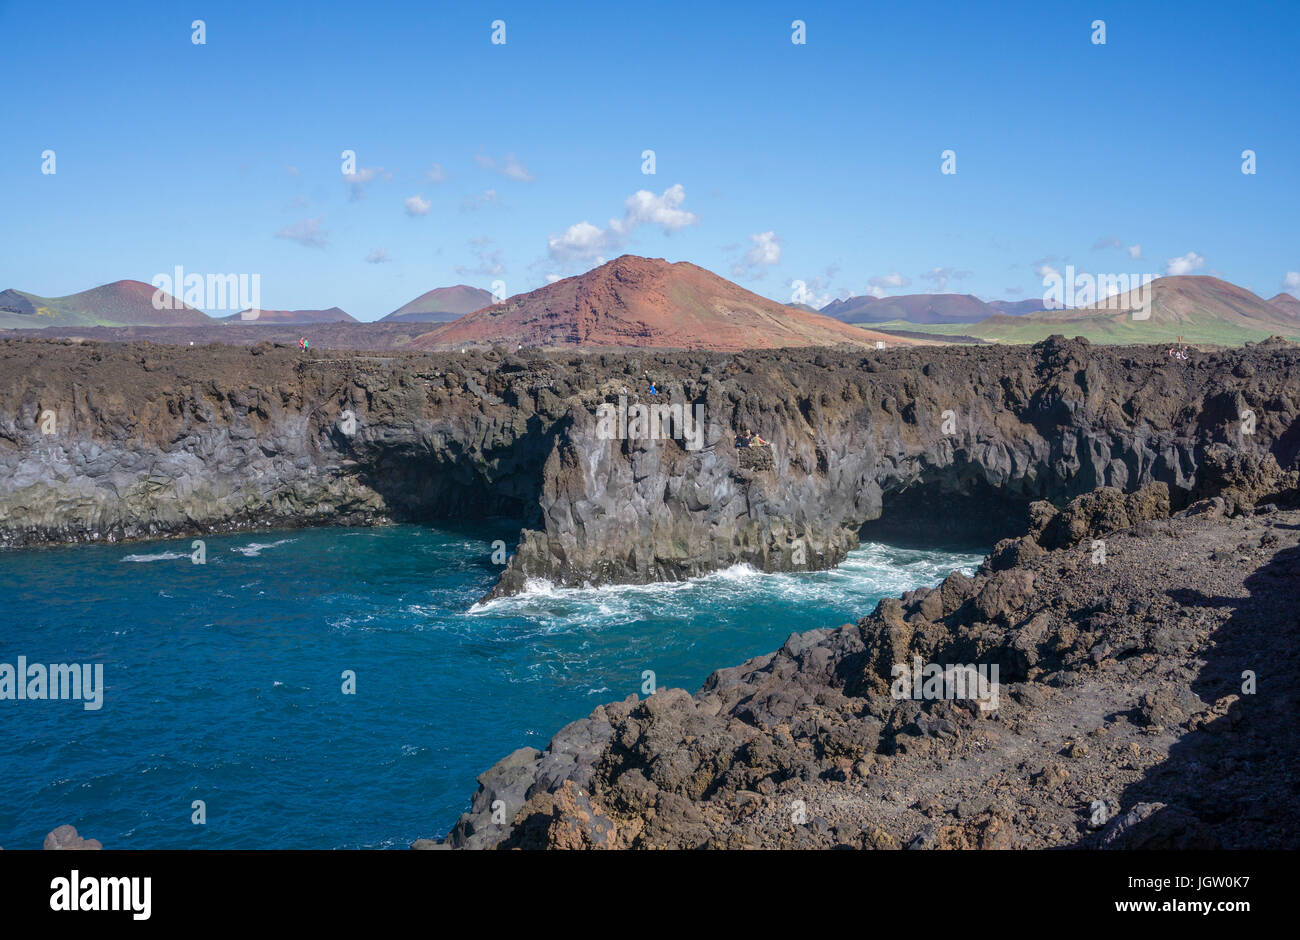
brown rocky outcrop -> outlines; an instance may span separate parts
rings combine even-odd
[[[46,836],[43,846],[44,850],[101,850],[103,847],[99,840],[84,838],[78,835],[77,829],[73,826],[65,824],[56,828]]]
[[[1062,510],[1072,538],[1000,570],[986,563],[972,580],[956,572],[937,587],[886,600],[858,623],[791,636],[780,650],[714,673],[695,696],[674,688],[606,705],[560,731],[545,751],[519,752],[483,776],[484,787],[444,845],[483,848],[851,848],[972,849],[1071,847],[1132,848],[1297,848],[1300,828],[1281,810],[1296,793],[1293,757],[1300,739],[1293,717],[1300,700],[1289,678],[1300,657],[1293,591],[1300,575],[1300,511],[1269,503],[1242,505],[1233,517],[1186,511],[1159,518],[1163,485],[1154,483],[1133,500],[1084,494]],[[914,660],[998,667],[993,694],[939,699],[898,697],[893,668]],[[510,793],[495,824],[485,821],[483,791],[507,774]],[[1101,537],[1109,551],[1098,564],[1088,546]]]
[[[1108,486],[1085,512],[1117,520],[1155,511],[1125,496],[1152,483],[1164,483],[1173,510],[1193,500],[1201,473],[1244,473],[1242,499],[1258,492],[1270,470],[1218,469],[1224,451],[1261,468],[1293,466],[1300,441],[1291,431],[1300,408],[1300,353],[1285,343],[1204,355],[1193,368],[1173,365],[1162,349],[1107,348],[1056,338],[1032,347],[953,347],[876,351],[788,350],[735,353],[542,353],[498,350],[384,355],[286,348],[269,342],[245,348],[0,340],[0,545],[170,537],[261,527],[510,516],[521,521],[520,539],[494,593],[518,592],[531,577],[569,584],[679,580],[743,561],[763,570],[820,569],[836,564],[864,537],[889,532],[982,542],[1025,533],[1033,500],[1048,543],[1071,538],[1072,518],[1046,518],[1072,497]],[[647,379],[659,386],[653,401],[703,414],[697,449],[683,434],[629,439],[603,434],[597,408],[650,404]],[[747,426],[772,443],[771,448],[735,448],[734,433]],[[1243,409],[1253,412],[1253,434],[1241,434]]]

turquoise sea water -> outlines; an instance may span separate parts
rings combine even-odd
[[[0,663],[103,663],[103,707],[89,712],[77,701],[0,701],[0,847],[39,848],[46,833],[66,822],[110,848],[405,848],[414,838],[442,836],[468,806],[479,773],[520,745],[543,747],[556,730],[602,703],[640,691],[643,670],[654,670],[658,687],[680,686],[694,692],[711,671],[777,648],[791,632],[842,624],[869,612],[877,600],[979,564],[977,555],[864,546],[833,572],[769,576],[741,566],[681,584],[566,590],[540,585],[518,597],[475,605],[496,579],[491,542],[517,532],[503,523],[460,530],[405,526],[371,529],[320,529],[207,538],[207,564],[190,561],[190,540],[0,552]],[[191,822],[196,799],[206,805],[206,825]],[[355,672],[355,694],[343,694],[345,669]]]

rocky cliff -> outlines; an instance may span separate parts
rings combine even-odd
[[[1171,361],[1160,348],[1107,349],[1057,338],[1032,347],[927,348],[878,351],[791,350],[736,353],[508,354],[502,350],[387,354],[213,345],[191,347],[12,340],[0,343],[0,545],[187,535],[251,527],[510,516],[520,519],[521,536],[495,592],[517,592],[531,577],[570,584],[681,579],[742,561],[768,571],[828,567],[874,531],[993,542],[1033,499],[1065,500],[1103,485],[1128,490],[1163,481],[1175,510],[1192,499],[1207,448],[1217,442],[1293,465],[1300,442],[1300,352],[1280,342]],[[646,429],[636,418],[638,405],[677,406],[701,418],[697,440],[678,424]],[[746,426],[771,442],[771,465],[733,446],[735,433]],[[613,424],[601,420],[602,406],[619,414]]]
[[[695,696],[675,688],[604,705],[558,732],[545,751],[521,748],[485,772],[470,807],[443,842],[419,840],[414,848],[803,848],[924,849],[1084,847],[1134,849],[1297,848],[1300,829],[1285,808],[1298,793],[1293,758],[1300,741],[1294,715],[1300,701],[1291,677],[1300,657],[1295,592],[1300,576],[1296,471],[1283,472],[1274,461],[1218,445],[1207,451],[1206,497],[1170,517],[1169,488],[1159,481],[1129,495],[1108,486],[1075,499],[1062,512],[1044,501],[1031,504],[1026,535],[1002,541],[973,578],[954,572],[938,586],[885,600],[857,623],[792,635],[780,650],[714,673]],[[899,679],[924,663],[993,679],[949,690]]]
[[[1300,836],[1273,808],[1294,797],[1296,613],[1300,352],[1284,341],[1172,360],[1160,349],[1106,348],[1055,338],[1033,347],[651,354],[392,353],[298,350],[276,345],[179,347],[24,340],[0,342],[0,545],[194,535],[250,527],[515,516],[522,533],[495,592],[517,591],[532,577],[564,584],[682,578],[741,561],[769,570],[832,566],[864,536],[999,542],[979,573],[885,602],[857,623],[792,637],[780,651],[716,673],[696,696],[676,689],[605,706],[559,732],[546,751],[520,750],[486,772],[470,810],[442,845],[474,847],[901,846],[1291,846]],[[898,699],[891,687],[892,667],[910,661],[999,667],[999,701]],[[644,426],[641,406],[679,406],[680,421]],[[735,434],[748,427],[772,446],[737,449]]]

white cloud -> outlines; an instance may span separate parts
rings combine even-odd
[[[771,266],[779,263],[781,259],[781,239],[772,231],[750,235],[750,239],[754,244],[745,257],[746,264],[752,266]]]
[[[513,154],[509,154],[500,170],[503,175],[509,178],[524,182],[530,182],[536,178],[515,158]]]
[[[1167,260],[1165,274],[1169,276],[1185,275],[1204,266],[1204,258],[1193,251],[1189,251],[1186,255]]]
[[[562,275],[554,273],[549,273],[545,275],[545,277],[548,284],[554,283],[562,279]]]
[[[324,247],[327,243],[327,232],[321,227],[322,219],[318,217],[293,223],[287,226],[277,233],[275,237],[294,241],[306,247]]]
[[[790,302],[806,304],[816,309],[820,309],[836,299],[830,288],[828,279],[821,277],[813,277],[804,280],[801,291],[793,278],[787,284],[792,288]]]
[[[608,236],[604,230],[584,220],[568,227],[561,236],[548,236],[548,252],[551,258],[561,263],[567,264],[580,261],[589,261],[604,253],[607,249]]]
[[[1117,236],[1105,236],[1098,239],[1092,246],[1094,250],[1099,250],[1109,248],[1123,248],[1128,252],[1129,256],[1132,260],[1137,260],[1141,258],[1142,252],[1142,248],[1140,244],[1129,245],[1125,248],[1122,241]]]
[[[343,179],[348,183],[350,191],[350,198],[356,201],[365,197],[365,186],[377,179],[381,179],[385,181],[391,181],[393,177],[392,171],[385,171],[383,167],[363,167],[350,174],[346,173],[341,174]]]
[[[474,158],[477,165],[511,179],[523,182],[531,182],[535,180],[535,176],[517,159],[513,153],[508,154],[504,160],[499,162],[487,155],[480,153]]]
[[[945,292],[950,280],[959,280],[970,276],[971,272],[953,269],[954,268],[946,267],[936,267],[919,275],[922,279],[935,283],[939,292]]]
[[[386,263],[390,261],[385,248],[378,248],[373,250],[366,256],[365,261],[372,264]]]
[[[422,197],[422,194],[417,194],[409,197],[404,201],[405,209],[407,214],[413,217],[427,215],[431,208],[432,203]]]
[[[588,261],[619,250],[626,239],[641,225],[656,225],[666,235],[698,222],[697,215],[680,208],[685,199],[684,187],[677,183],[658,196],[646,190],[637,191],[625,200],[625,213],[623,219],[611,219],[605,230],[585,220],[570,226],[561,236],[548,236],[548,251],[552,260],[565,265],[580,261]]]
[[[433,163],[429,169],[425,171],[425,176],[428,181],[434,183],[440,183],[446,180],[447,176],[442,166],[437,163]]]
[[[495,189],[489,188],[474,196],[465,196],[462,201],[461,206],[461,211],[471,211],[479,208],[483,206],[496,205],[500,204],[498,194]]]
[[[1288,271],[1285,276],[1283,282],[1283,286],[1288,290],[1300,289],[1300,272],[1294,271]]]
[[[768,268],[780,263],[782,251],[781,238],[773,231],[760,232],[749,236],[752,245],[741,261],[733,266],[733,276],[746,276],[752,279],[762,279]]]
[[[684,186],[676,183],[658,197],[648,190],[639,190],[625,200],[625,216],[623,220],[611,220],[611,229],[624,234],[642,224],[657,225],[666,234],[697,223],[698,219],[696,215],[680,208],[685,198]]]
[[[1041,278],[1061,278],[1059,270],[1054,266],[1045,262],[1034,265],[1034,271],[1035,275]]]
[[[911,279],[894,271],[886,275],[880,275],[870,278],[868,283],[872,288],[876,288],[880,293],[871,292],[873,296],[882,296],[884,289],[898,289],[912,284]]]
[[[492,247],[494,243],[492,239],[482,236],[471,240],[469,244],[476,259],[475,266],[457,266],[455,270],[459,275],[478,275],[496,277],[505,273],[502,249]]]

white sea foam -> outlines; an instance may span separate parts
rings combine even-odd
[[[230,551],[239,553],[247,557],[257,557],[264,550],[296,541],[296,539],[283,539],[270,543],[250,543],[245,546],[235,546]]]
[[[805,603],[835,603],[854,598],[868,599],[899,594],[918,586],[938,583],[955,569],[970,575],[982,560],[982,555],[903,549],[868,542],[850,554],[839,567],[821,571],[790,573],[765,573],[743,563],[683,581],[575,587],[561,587],[546,579],[529,579],[520,593],[472,605],[466,614],[473,617],[505,615],[552,622],[543,632],[638,619],[645,616],[693,619],[704,600],[710,604],[744,603],[763,593]]]
[[[139,563],[183,559],[187,559],[191,557],[188,552],[178,552],[165,551],[155,554],[133,554],[125,556],[120,560],[124,562],[135,562]]]

